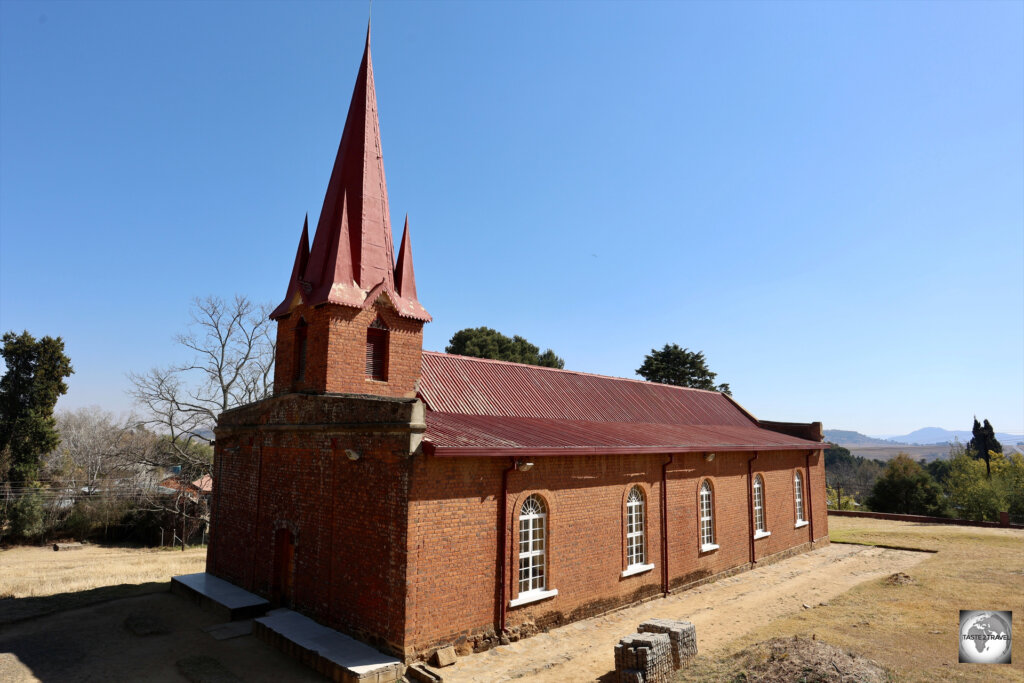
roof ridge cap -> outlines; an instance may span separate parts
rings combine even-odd
[[[620,377],[567,369],[527,364],[495,359],[489,359],[437,351],[423,350],[422,354],[443,357],[460,358],[478,362],[517,366],[547,371],[560,372],[619,381],[633,382],[645,385],[665,387],[678,390],[714,394],[722,394],[722,392],[658,383],[640,379]]]

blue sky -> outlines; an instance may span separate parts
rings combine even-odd
[[[1021,2],[791,3],[378,2],[373,5],[373,54],[393,223],[409,212],[420,298],[435,319],[425,330],[424,347],[441,351],[458,328],[486,325],[554,349],[570,369],[630,377],[651,349],[671,342],[702,351],[739,401],[761,418],[808,421],[875,434],[899,434],[924,426],[969,429],[973,415],[989,418],[999,431],[1024,433],[1024,6]],[[130,409],[125,373],[182,359],[171,337],[185,327],[192,296],[242,294],[275,304],[283,297],[305,211],[317,220],[361,54],[367,11],[365,3],[187,3],[0,3],[0,329],[62,336],[76,370],[61,408],[96,404],[115,411]]]

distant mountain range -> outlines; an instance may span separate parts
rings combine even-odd
[[[855,431],[843,430],[833,430],[825,429],[824,436],[826,441],[843,446],[862,446],[873,445],[882,446],[903,445],[890,440],[865,435]]]
[[[922,445],[952,442],[955,438],[966,444],[974,436],[970,430],[950,430],[934,427],[926,427],[904,435],[882,437],[890,440]],[[1024,440],[1024,435],[996,432],[996,439],[1005,445],[1014,445]]]
[[[868,436],[855,431],[841,430],[825,430],[825,440],[844,446],[860,446],[929,445],[951,443],[955,438],[966,444],[972,437],[972,433],[967,430],[950,430],[934,427],[927,427],[902,435],[875,437]],[[1005,446],[1014,445],[1024,441],[1024,435],[996,432],[996,438]]]

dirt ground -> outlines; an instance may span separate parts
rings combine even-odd
[[[18,683],[30,681],[79,682],[144,681],[154,683],[237,683],[241,681],[324,681],[321,676],[250,635],[219,641],[203,630],[222,621],[192,603],[166,592],[114,600],[82,608],[69,610],[0,627],[0,681]]]
[[[650,618],[682,619],[695,623],[700,654],[713,653],[759,625],[790,613],[813,609],[866,580],[885,577],[897,571],[908,571],[929,555],[924,553],[851,545],[834,544],[823,548],[671,596],[573,624],[483,653],[461,658],[444,672],[445,681],[455,683],[487,683],[517,679],[550,682],[599,680],[614,669],[614,645],[624,636],[634,631],[639,623]]]
[[[645,619],[656,617],[686,619],[696,623],[700,657],[679,675],[685,681],[726,680],[752,680],[751,655],[773,638],[814,638],[882,664],[897,681],[1024,680],[1024,666],[1016,660],[1009,669],[956,664],[957,609],[1010,609],[1024,614],[1024,531],[911,524],[868,519],[830,518],[832,539],[939,550],[934,554],[838,543],[689,591],[567,626],[510,645],[463,658],[443,671],[446,681],[609,681],[615,643]],[[0,681],[187,681],[207,683],[324,679],[249,635],[219,641],[206,631],[219,620],[166,590],[169,575],[142,569],[136,584],[103,586],[103,564],[111,571],[111,584],[127,580],[120,565],[146,562],[140,552],[98,548],[97,561],[81,564],[88,556],[56,553],[42,549],[15,549],[19,552],[0,551],[0,586],[21,583],[17,594],[35,597],[0,598]],[[71,591],[63,586],[92,572],[91,589]],[[157,553],[148,558],[158,563],[171,559]],[[189,559],[201,569],[202,552]],[[43,587],[33,587],[32,574]]]

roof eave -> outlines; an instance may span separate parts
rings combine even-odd
[[[599,455],[635,455],[722,452],[818,451],[825,448],[827,444],[815,443],[761,445],[753,444],[731,444],[688,446],[609,447],[562,447],[540,448],[500,447],[439,447],[424,441],[424,448],[428,455],[445,458],[462,457],[535,457],[558,456]]]

